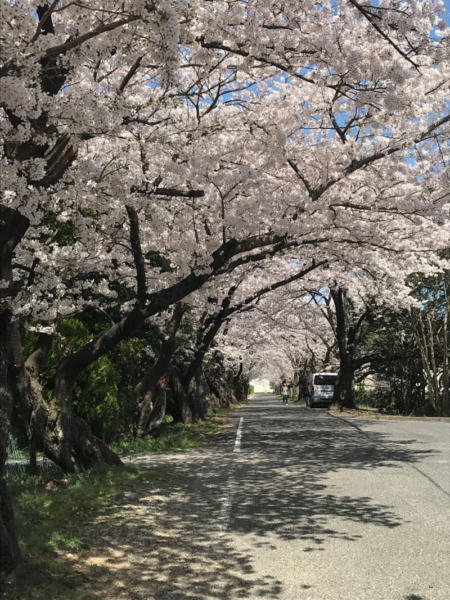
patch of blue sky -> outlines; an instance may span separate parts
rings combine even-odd
[[[444,0],[444,11],[442,15],[442,17],[450,27],[450,0]]]

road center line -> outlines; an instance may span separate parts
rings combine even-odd
[[[230,477],[227,482],[224,495],[221,500],[221,505],[220,514],[218,518],[218,521],[220,532],[219,536],[222,536],[228,528],[231,516],[232,502],[233,490],[235,483],[234,477]],[[238,425],[234,448],[233,452],[241,452],[241,446],[242,430],[244,417],[241,417]]]
[[[237,431],[234,449],[234,452],[240,452],[241,450],[241,445],[242,429],[242,425],[244,418],[245,417],[241,417],[239,423]]]
[[[234,483],[234,479],[230,479],[227,486],[227,490],[224,496],[221,501],[221,506],[220,515],[218,521],[220,532],[219,536],[222,536],[228,528],[230,520],[231,515],[232,501],[232,488]]]

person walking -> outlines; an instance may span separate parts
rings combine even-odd
[[[289,389],[285,380],[284,380],[282,384],[281,392],[283,401],[283,404],[288,404],[289,393]]]

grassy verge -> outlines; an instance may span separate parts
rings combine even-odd
[[[300,406],[306,406],[306,402],[305,402],[304,398],[299,399],[299,398],[294,399],[290,398],[289,397],[289,402],[291,402]],[[282,396],[279,396],[280,399],[282,399]]]
[[[342,412],[337,405],[333,405],[329,408],[331,412],[340,413],[344,412],[362,416],[365,415],[370,416],[375,415],[379,413],[379,409],[374,407],[358,404],[357,404],[355,409],[346,409],[344,408]]]
[[[95,469],[79,474],[73,474],[53,479],[34,477],[11,478],[8,482],[14,507],[18,537],[24,557],[32,562],[51,576],[47,584],[25,591],[8,591],[1,597],[10,600],[90,600],[93,596],[77,589],[82,582],[73,569],[64,559],[64,553],[76,554],[83,550],[89,550],[89,537],[87,533],[90,521],[102,513],[121,498],[125,492],[139,483],[159,480],[168,476],[162,471],[141,469],[133,467]]]
[[[110,445],[115,452],[122,454],[141,453],[157,453],[170,451],[174,452],[191,450],[210,443],[218,433],[223,423],[224,417],[233,410],[243,405],[244,403],[233,404],[226,408],[218,410],[211,414],[203,421],[199,423],[185,425],[166,422],[161,426],[159,436],[151,439],[125,439]]]
[[[95,469],[79,474],[63,475],[58,471],[38,477],[25,476],[8,478],[8,483],[13,502],[20,545],[25,558],[35,564],[51,576],[48,583],[28,590],[15,591],[11,589],[0,597],[7,600],[98,600],[99,596],[83,590],[83,576],[76,569],[77,556],[81,556],[90,549],[90,523],[110,510],[123,496],[126,491],[132,489],[140,483],[160,480],[167,477],[167,473],[161,470],[150,470],[127,466],[120,468],[107,468]],[[244,403],[215,411],[203,422],[190,425],[172,424],[169,419],[164,423],[159,438],[147,440],[125,440],[112,446],[114,450],[121,453],[179,451],[186,451],[210,443],[220,430],[226,415]]]

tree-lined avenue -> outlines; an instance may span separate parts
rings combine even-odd
[[[446,600],[450,594],[449,543],[449,446],[450,424],[446,422],[345,420],[328,415],[326,410],[311,410],[291,404],[284,406],[274,395],[256,395],[249,404],[237,412],[214,446],[185,455],[157,457],[137,456],[132,462],[147,465],[167,465],[172,473],[170,480],[144,498],[134,498],[134,505],[140,507],[140,516],[134,516],[131,505],[123,520],[129,528],[119,538],[124,545],[139,525],[149,519],[145,546],[139,542],[129,552],[128,558],[137,567],[121,574],[142,597],[195,600],[253,600],[267,598],[278,600]],[[234,452],[238,423],[242,423],[240,452]],[[155,544],[161,534],[167,541],[156,550]],[[153,573],[156,568],[160,580],[153,589]],[[146,556],[146,569],[139,572],[138,564]],[[131,591],[119,598],[132,599]]]

